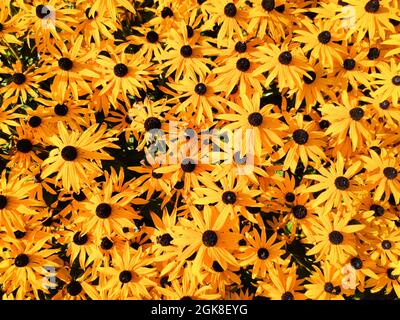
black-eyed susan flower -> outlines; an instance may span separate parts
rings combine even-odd
[[[80,36],[72,40],[67,46],[62,40],[58,41],[53,45],[49,46],[48,51],[48,55],[44,57],[42,67],[37,70],[37,73],[42,75],[38,77],[38,81],[42,81],[54,77],[51,87],[51,91],[57,96],[64,100],[70,92],[77,101],[80,95],[93,93],[87,81],[99,76],[93,69],[93,66],[87,63],[89,59],[91,59],[93,54],[90,52],[84,52],[80,50],[82,45],[83,37]]]
[[[391,263],[386,266],[377,266],[375,270],[377,277],[373,278],[369,278],[366,282],[366,288],[370,288],[372,293],[376,293],[383,290],[388,296],[393,290],[398,298],[400,295],[400,289],[399,276],[396,272],[396,267],[397,267],[395,263]]]
[[[376,79],[375,83],[379,87],[372,93],[376,96],[378,96],[383,100],[391,98],[392,102],[396,104],[400,103],[400,64],[398,63],[392,58],[389,63],[383,64],[379,66],[380,72],[373,75]]]
[[[97,260],[98,262],[99,256],[97,253],[99,249],[94,236],[92,233],[88,233],[84,234],[82,231],[82,227],[78,225],[72,225],[68,227],[69,228],[61,233],[62,236],[59,240],[60,243],[67,246],[66,254],[69,260],[72,265],[76,260],[81,268],[86,268]]]
[[[197,76],[202,77],[206,76],[207,74],[211,72],[209,65],[213,64],[210,60],[204,57],[203,47],[197,43],[200,35],[198,34],[189,38],[186,32],[180,33],[173,29],[172,28],[170,36],[166,41],[167,45],[160,59],[165,61],[162,66],[167,69],[165,76],[168,77],[173,73],[175,73],[175,81],[181,78],[183,74],[193,79]],[[182,22],[181,28],[186,31],[186,26]]]
[[[111,297],[122,299],[125,299],[130,297],[134,299],[146,298],[150,298],[149,287],[156,285],[151,279],[156,273],[156,269],[147,267],[149,261],[145,257],[140,247],[136,252],[132,252],[132,250],[126,242],[123,252],[113,257],[113,265],[103,267],[99,270],[107,277],[107,282],[106,287],[111,288],[113,292]]]
[[[129,205],[134,196],[134,193],[122,192],[117,192],[114,194],[112,187],[112,181],[109,180],[103,184],[101,189],[93,190],[86,201],[82,202],[82,210],[79,210],[79,215],[74,222],[81,224],[83,233],[90,232],[96,236],[97,241],[105,236],[110,236],[112,231],[116,232],[120,235],[124,234],[123,228],[132,228],[135,226],[132,219],[140,219],[140,216]]]
[[[263,106],[261,104],[261,99],[260,95],[256,94],[250,98],[244,95],[241,97],[242,101],[242,106],[231,103],[229,104],[229,108],[234,111],[234,114],[230,113],[219,115],[217,118],[233,122],[223,126],[227,130],[237,130],[241,133],[242,143],[247,144],[252,144],[255,155],[260,156],[263,148],[272,153],[273,149],[272,146],[283,146],[283,137],[286,132],[287,126],[280,121],[281,114],[278,112],[273,112],[274,106],[271,104]]]
[[[198,275],[201,267],[205,265],[211,267],[215,260],[224,268],[228,268],[228,265],[233,265],[237,267],[238,263],[232,252],[237,248],[240,236],[238,233],[229,230],[229,221],[226,215],[216,215],[219,213],[214,209],[210,207],[205,207],[204,216],[199,215],[196,211],[192,211],[193,220],[181,219],[179,225],[175,226],[174,231],[176,236],[171,243],[177,246],[181,252],[180,255],[183,260],[189,257],[196,252],[196,255],[193,261],[193,266],[192,271],[194,275]]]
[[[343,275],[341,274],[341,270],[336,267],[328,262],[324,261],[322,264],[321,268],[314,266],[315,271],[311,275],[309,279],[309,283],[304,285],[305,289],[306,289],[305,296],[310,299],[317,300],[343,300],[342,290],[341,283]]]
[[[289,25],[291,17],[288,15],[284,14],[285,6],[284,1],[266,0],[258,0],[260,1],[255,1],[249,10],[249,19],[248,28],[251,32],[257,34],[260,38],[264,38],[265,35],[270,35],[274,39],[279,39],[285,35],[285,25]]]
[[[246,180],[239,176],[235,177],[231,172],[226,177],[222,177],[218,184],[209,180],[211,178],[201,179],[206,187],[198,187],[193,190],[199,195],[198,199],[194,200],[194,204],[204,205],[207,204],[214,204],[222,217],[230,217],[230,219],[234,219],[236,214],[238,213],[241,208],[248,207],[256,207],[261,206],[253,199],[262,193],[257,190],[253,190],[244,187]]]
[[[359,161],[354,163],[345,170],[345,163],[342,155],[338,153],[337,161],[331,164],[327,169],[322,166],[317,170],[322,174],[317,174],[307,175],[306,178],[317,181],[317,183],[307,188],[305,192],[315,192],[322,191],[313,202],[314,207],[324,204],[324,212],[328,212],[332,208],[341,206],[343,201],[346,208],[351,208],[353,201],[357,196],[357,195],[362,189],[356,179],[354,179],[354,175],[361,169],[362,163]]]
[[[33,98],[35,98],[39,95],[37,94],[38,84],[38,77],[32,67],[26,69],[22,66],[20,60],[10,67],[12,68],[4,67],[0,68],[0,73],[5,73],[9,75],[8,85],[1,89],[0,91],[3,95],[3,99],[6,100],[10,97],[9,101],[15,103],[20,99],[21,102],[26,102],[28,95]]]
[[[300,292],[303,290],[302,281],[296,273],[296,268],[294,264],[291,267],[283,269],[281,266],[277,266],[277,268],[272,268],[268,275],[271,281],[261,281],[258,289],[263,295],[268,297],[273,300],[301,300],[305,299],[304,295]]]
[[[283,170],[286,170],[290,168],[291,172],[295,172],[298,162],[301,161],[307,168],[310,158],[315,164],[318,167],[325,156],[323,152],[323,139],[324,133],[321,132],[314,121],[309,122],[305,122],[302,115],[299,114],[292,118],[285,115],[286,121],[289,125],[289,133],[293,138],[287,142],[280,151],[280,153],[286,156],[284,161]]]
[[[151,81],[153,77],[151,70],[152,64],[146,60],[141,55],[127,54],[123,51],[120,55],[115,52],[111,52],[109,57],[105,55],[99,55],[96,60],[102,70],[99,78],[94,84],[96,87],[101,85],[102,87],[100,94],[103,95],[108,95],[110,102],[115,106],[120,95],[124,99],[125,103],[129,104],[129,100],[127,98],[127,94],[134,96],[140,97],[140,94],[139,90],[147,90],[147,88],[154,89]]]
[[[277,263],[282,264],[283,262],[282,256],[284,252],[282,249],[284,243],[281,241],[276,242],[277,234],[273,233],[267,238],[266,227],[261,223],[260,227],[260,231],[254,229],[245,234],[247,245],[240,247],[240,253],[238,256],[241,266],[249,265],[252,266],[252,278],[265,278],[269,269],[273,267],[273,263]],[[261,220],[257,219],[260,225]]]
[[[247,12],[245,9],[246,5],[244,0],[223,0],[219,2],[211,2],[207,3],[207,11],[209,12],[210,16],[203,26],[203,30],[211,29],[215,24],[220,24],[220,29],[217,36],[217,44],[220,48],[222,42],[225,38],[232,39],[235,34],[238,37],[243,37],[242,29],[246,29],[247,25]]]
[[[293,38],[293,41],[296,41],[305,44],[304,49],[303,47],[304,52],[311,52],[311,56],[315,59],[319,59],[324,68],[333,68],[336,62],[342,63],[343,59],[343,47],[336,42],[341,40],[343,35],[341,35],[335,27],[333,21],[326,20],[326,21],[321,20],[313,21],[313,23],[309,20],[305,19],[303,22],[304,30],[294,30],[294,33],[298,35]]]
[[[398,171],[398,165],[397,158],[393,155],[383,148],[379,155],[374,151],[372,149],[369,156],[363,156],[362,158],[365,164],[365,168],[371,174],[367,177],[367,181],[372,183],[371,187],[375,188],[374,195],[374,200],[379,201],[384,195],[384,199],[389,199],[390,195],[393,194],[396,203],[400,203],[400,195],[399,191],[400,189]]]
[[[80,15],[78,17],[78,21],[75,32],[79,33],[83,33],[84,40],[88,45],[93,40],[96,45],[100,47],[102,39],[113,39],[112,33],[118,30],[120,26],[119,21],[113,19],[109,11],[105,11],[103,8],[93,9],[93,7],[81,7]]]
[[[254,71],[254,75],[258,75],[268,71],[268,75],[263,83],[264,86],[269,87],[273,80],[277,79],[278,83],[278,87],[282,90],[286,88],[292,89],[296,87],[301,87],[302,77],[307,75],[307,71],[312,71],[312,69],[309,65],[307,60],[302,50],[299,46],[296,46],[292,43],[285,43],[280,47],[274,44],[270,44],[260,47],[259,53],[254,53],[254,56],[257,57],[258,61],[261,65]]]
[[[367,249],[371,256],[371,260],[377,260],[380,265],[386,265],[390,262],[394,262],[398,261],[398,257],[400,253],[400,232],[395,228],[387,228],[377,227],[373,232],[371,241],[370,242],[370,248]]]
[[[22,178],[20,174],[13,172],[7,177],[6,174],[6,170],[1,171],[1,178],[0,183],[1,187],[0,202],[0,222],[3,227],[11,233],[14,229],[20,230],[24,230],[22,215],[33,215],[37,214],[37,210],[41,203],[34,199],[29,199],[29,192],[35,188],[35,186],[32,181],[29,181],[28,178]]]
[[[111,142],[116,138],[111,138],[105,127],[92,126],[82,134],[78,131],[68,132],[65,126],[60,121],[58,124],[59,136],[54,135],[48,139],[57,147],[51,151],[48,158],[43,163],[43,169],[41,177],[45,178],[57,172],[56,181],[60,179],[67,190],[72,190],[79,193],[82,184],[79,177],[93,177],[102,172],[99,168],[100,160],[113,158],[102,150],[105,147],[118,147]]]
[[[353,225],[348,225],[351,215],[342,214],[341,212],[337,212],[335,215],[328,213],[329,214],[320,213],[317,219],[314,220],[311,227],[313,235],[312,236],[312,240],[316,244],[307,253],[307,255],[317,255],[319,260],[328,260],[332,263],[342,263],[351,255],[356,255],[354,235],[356,232],[362,230],[365,226],[361,224]]]
[[[10,8],[6,6],[4,2],[1,7],[0,20],[0,37],[1,41],[0,46],[0,51],[3,55],[8,48],[10,44],[19,44],[22,42],[17,38],[16,34],[20,32],[21,29],[18,23],[19,17],[18,15],[10,16]]]
[[[216,293],[213,289],[211,284],[204,285],[199,280],[193,279],[192,268],[188,267],[183,271],[183,276],[181,281],[177,280],[172,280],[171,285],[165,288],[159,288],[159,290],[162,294],[164,299],[171,300],[211,300],[220,298],[220,294]]]
[[[371,140],[371,133],[367,130],[366,119],[367,117],[365,107],[359,104],[355,96],[351,95],[344,91],[341,98],[341,103],[337,105],[327,104],[321,107],[322,119],[328,121],[331,125],[326,129],[325,134],[336,138],[337,144],[341,145],[346,139],[350,139],[353,151],[362,146],[364,142]],[[342,154],[348,154],[343,149]]]
[[[50,267],[54,268],[60,265],[60,259],[54,254],[58,251],[55,249],[49,249],[44,247],[45,243],[49,239],[45,238],[38,240],[34,243],[16,243],[10,247],[10,250],[5,254],[4,259],[0,264],[1,276],[0,278],[5,289],[11,292],[16,290],[16,297],[21,300],[28,292],[32,291],[38,299],[38,290],[48,292],[48,288],[44,284],[45,282],[39,280],[50,276],[45,267]]]
[[[70,35],[75,31],[69,25],[76,22],[74,15],[80,11],[70,7],[64,1],[60,2],[56,0],[43,1],[37,0],[29,2],[28,3],[22,0],[17,0],[17,5],[22,11],[23,23],[27,26],[26,30],[28,31],[27,37],[33,37],[41,46],[45,45],[42,49],[47,48],[48,42],[43,40],[49,40],[52,36],[58,40],[62,40],[59,32],[61,31]]]
[[[351,29],[350,27],[346,37],[349,37],[357,31],[356,39],[359,41],[364,37],[367,32],[370,38],[378,36],[382,39],[385,39],[386,32],[394,32],[394,26],[390,23],[389,19],[397,19],[395,12],[391,6],[390,1],[380,0],[365,0],[361,1],[351,0],[346,3],[353,7],[355,15],[354,20],[354,25]]]

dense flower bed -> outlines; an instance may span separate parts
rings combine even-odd
[[[0,5],[0,131],[0,292],[2,299],[253,299],[341,299],[396,298],[400,296],[400,213],[399,134],[400,112],[400,4],[398,0],[299,1],[295,0],[142,0],[1,0]]]

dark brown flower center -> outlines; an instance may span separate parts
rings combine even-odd
[[[68,112],[69,111],[68,107],[64,104],[58,104],[54,107],[54,111],[56,115],[61,116],[65,116]]]
[[[185,158],[181,163],[181,168],[184,172],[189,173],[194,171],[196,167],[196,165],[195,161],[189,158]]]
[[[244,72],[248,71],[250,68],[250,61],[246,58],[240,58],[236,63],[236,67],[239,71]]]
[[[162,18],[173,17],[173,10],[172,12],[171,8],[167,7],[164,7],[161,13]]]
[[[380,49],[375,47],[371,47],[373,48],[370,48],[367,56],[369,60],[376,60],[380,55]]]
[[[191,56],[193,52],[193,51],[190,45],[185,45],[181,47],[180,52],[181,55],[186,58]]]
[[[155,43],[158,42],[159,38],[159,35],[154,31],[149,31],[146,35],[146,37],[147,41],[151,43]]]
[[[263,117],[261,113],[257,112],[254,112],[248,115],[248,120],[249,124],[255,127],[256,127],[260,126],[263,122]]]
[[[20,239],[25,238],[23,237],[27,234],[25,232],[18,230],[14,232],[14,235],[16,239]]]
[[[349,178],[348,180],[345,176],[340,176],[335,179],[335,184],[336,188],[343,191],[348,189],[350,186]]]
[[[200,83],[196,84],[194,91],[196,92],[196,94],[200,95],[204,95],[207,91],[207,86],[203,83]]]
[[[316,73],[313,71],[308,71],[307,73],[311,78],[311,79],[308,77],[304,75],[303,77],[303,81],[307,84],[312,84],[316,79]]]
[[[286,52],[282,52],[279,56],[278,59],[281,64],[286,65],[290,64],[292,60],[292,54],[288,51],[284,51]]]
[[[80,233],[79,231],[75,233],[73,238],[73,242],[77,245],[82,245],[86,244],[86,243],[88,240],[88,236],[86,234],[82,235],[81,236],[81,231]]]
[[[145,120],[144,125],[145,130],[148,131],[156,129],[160,129],[161,127],[161,122],[158,118],[154,117],[150,117]]]
[[[123,271],[119,274],[119,278],[120,282],[124,284],[129,282],[133,279],[131,271],[125,270]]]
[[[257,254],[258,258],[262,260],[266,260],[269,256],[269,251],[265,248],[259,248],[257,252]]]
[[[78,153],[77,149],[73,146],[67,146],[62,149],[61,154],[62,158],[66,161],[73,161],[78,157]]]
[[[376,217],[380,217],[384,215],[384,208],[381,206],[376,204],[372,204],[370,207],[370,210],[374,211],[374,216]]]
[[[100,203],[96,208],[96,214],[99,218],[104,219],[108,218],[111,215],[112,211],[112,206],[107,203]]]
[[[364,10],[370,13],[375,13],[379,11],[380,5],[379,1],[377,0],[372,0],[368,2],[367,2],[364,8],[366,9]]]
[[[33,146],[32,142],[30,140],[26,139],[22,139],[17,142],[16,147],[17,150],[22,153],[28,153],[32,150]]]
[[[332,244],[337,245],[341,244],[343,242],[344,238],[342,234],[338,231],[335,231],[335,230],[329,233],[329,240]]]
[[[387,100],[384,101],[379,104],[379,107],[383,110],[387,110],[390,106],[390,102]]]
[[[36,15],[39,19],[43,19],[47,17],[51,12],[46,6],[42,5],[38,5],[35,9],[36,13]]]
[[[18,85],[22,85],[26,80],[26,76],[22,73],[15,73],[12,78],[13,82]]]
[[[67,71],[71,70],[73,66],[73,63],[69,58],[63,57],[58,60],[58,64],[59,68],[65,71]]]
[[[394,76],[392,79],[392,81],[393,85],[398,86],[400,86],[400,76],[396,75],[398,76]]]
[[[242,42],[240,41],[235,44],[235,51],[240,52],[238,53],[243,53],[247,50],[247,46],[245,42]]]
[[[383,173],[387,179],[392,180],[396,178],[398,173],[396,169],[393,167],[386,167],[385,169],[384,167]]]
[[[2,195],[0,195],[0,210],[4,209],[7,205],[8,201],[6,196]]]
[[[235,203],[237,198],[235,193],[231,191],[227,191],[222,194],[222,201],[226,204],[233,204]]]
[[[330,282],[326,282],[328,283],[325,283],[324,288],[325,291],[329,293],[332,293],[334,289],[334,285]]]
[[[67,292],[72,296],[76,296],[80,294],[82,290],[82,287],[80,283],[76,281],[71,281],[67,286]]]
[[[354,69],[356,65],[356,61],[353,59],[348,58],[350,59],[345,59],[343,63],[343,67],[347,70],[350,71]]]
[[[324,130],[325,129],[327,129],[330,125],[329,121],[325,120],[321,120],[319,123],[319,127]]]
[[[269,12],[271,12],[275,7],[275,1],[273,0],[262,0],[261,6],[262,4],[263,9]]]
[[[362,260],[361,259],[357,257],[353,257],[350,261],[350,263],[353,268],[357,270],[361,269],[363,266]]]
[[[351,118],[356,121],[358,121],[362,119],[364,115],[365,114],[363,109],[359,107],[357,107],[352,109],[351,109],[349,113]]]
[[[325,44],[329,43],[331,40],[331,33],[328,31],[323,31],[318,35],[318,39],[320,43]]]
[[[28,255],[24,254],[20,254],[15,258],[14,262],[15,266],[20,268],[23,267],[27,266],[29,263],[29,259]]]
[[[237,9],[234,3],[228,3],[224,8],[224,14],[228,17],[235,17],[237,13]]]
[[[107,237],[103,237],[105,238],[102,238],[101,243],[100,245],[103,250],[110,250],[113,246],[113,242],[109,239]]]
[[[286,192],[285,199],[287,202],[294,202],[295,198],[295,194],[291,192],[288,192],[287,194]]]
[[[128,68],[125,64],[121,63],[119,63],[114,66],[114,72],[115,76],[119,77],[123,77],[128,74]]]
[[[306,217],[307,215],[307,209],[302,205],[297,205],[292,208],[292,212],[296,219],[302,219]]]
[[[157,238],[157,242],[163,246],[169,246],[171,245],[171,241],[173,240],[172,236],[168,233],[164,233],[166,234],[163,234]]]
[[[282,300],[294,300],[294,295],[290,292],[286,292],[282,294],[281,299]]]
[[[213,247],[217,244],[218,240],[218,237],[215,231],[209,230],[208,230],[203,233],[202,238],[203,244],[208,247]]]
[[[388,240],[383,240],[381,244],[382,248],[385,250],[387,250],[391,248],[392,246],[391,242]]]
[[[36,127],[40,126],[40,125],[42,121],[40,117],[36,116],[32,116],[29,120],[28,123],[32,128],[36,128]]]
[[[302,145],[306,144],[309,138],[309,136],[307,132],[305,130],[301,129],[298,129],[293,132],[293,139],[297,144]]]

